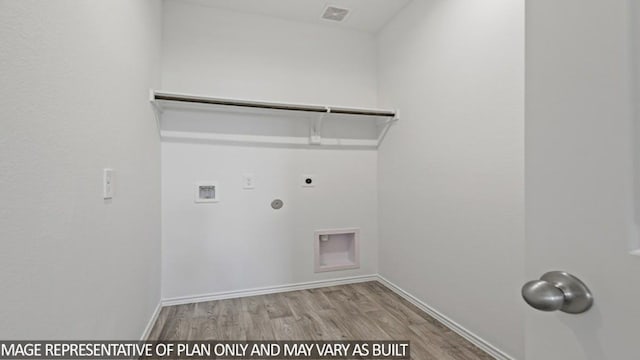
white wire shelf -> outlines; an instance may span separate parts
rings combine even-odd
[[[152,90],[150,99],[153,105],[160,124],[160,134],[163,139],[173,141],[209,142],[218,143],[268,145],[306,147],[377,148],[382,142],[390,126],[399,119],[398,112],[393,110],[298,104],[212,97]]]

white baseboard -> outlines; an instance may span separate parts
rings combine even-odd
[[[473,344],[498,360],[515,360],[515,359],[467,329],[431,307],[414,296],[378,274],[377,279],[380,283],[394,292],[440,322]]]
[[[378,281],[378,276],[374,274],[333,279],[314,281],[274,286],[214,293],[190,296],[168,298],[162,300],[162,306],[169,306],[194,303],[245,297],[285,292],[325,287],[371,281]]]
[[[143,341],[147,340],[159,315],[161,311],[162,307],[162,303],[158,303],[148,323],[145,328],[140,340]]]

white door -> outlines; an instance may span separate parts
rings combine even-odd
[[[551,270],[564,270],[577,276],[591,288],[595,299],[594,306],[585,314],[573,315],[560,312],[545,313],[526,307],[526,359],[533,360],[609,359],[613,360],[640,359],[640,257],[631,253],[638,248],[637,183],[638,146],[633,144],[638,112],[638,52],[640,37],[634,23],[638,17],[638,0],[527,0],[526,7],[526,177],[526,275],[530,281]]]

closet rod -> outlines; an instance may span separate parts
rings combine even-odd
[[[334,114],[355,115],[389,117],[394,118],[397,114],[392,111],[359,109],[339,108],[305,105],[272,103],[264,102],[257,102],[242,100],[221,99],[179,95],[155,93],[153,98],[157,101],[166,101],[203,104],[253,108],[266,109],[325,113],[329,112]]]

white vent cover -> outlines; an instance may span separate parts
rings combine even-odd
[[[327,6],[322,16],[323,19],[325,19],[339,22],[344,20],[347,16],[349,14],[349,10],[348,9],[340,8],[333,6]]]

